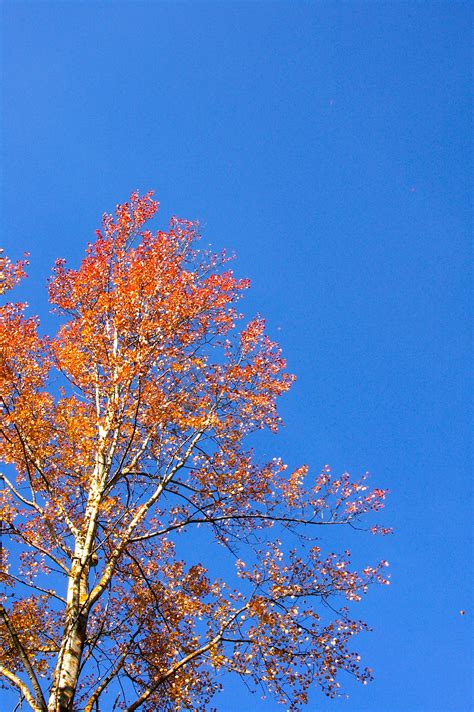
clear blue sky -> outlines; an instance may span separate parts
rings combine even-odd
[[[347,542],[369,561],[386,558],[391,562],[392,586],[374,590],[356,612],[375,628],[357,645],[377,677],[367,688],[347,682],[350,699],[330,702],[315,692],[309,710],[358,712],[467,712],[472,709],[472,473],[469,460],[469,295],[470,84],[471,4],[459,2],[63,2],[3,2],[3,127],[2,244],[14,258],[27,249],[31,254],[30,277],[21,292],[49,326],[44,285],[53,260],[60,255],[76,264],[103,211],[126,199],[133,188],[157,190],[163,222],[172,214],[200,219],[206,242],[237,251],[236,272],[252,279],[253,288],[243,307],[250,316],[259,309],[268,319],[270,332],[279,339],[298,382],[282,406],[286,427],[279,437],[261,445],[295,465],[305,461],[317,470],[325,463],[358,475],[370,469],[374,483],[392,490],[383,521],[396,529],[389,539],[350,535]],[[215,701],[220,712],[281,709],[276,704],[248,694],[238,683],[226,682],[226,692]]]

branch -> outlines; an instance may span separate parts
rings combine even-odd
[[[12,483],[4,474],[5,473],[0,473],[0,479],[4,481],[8,487],[17,498],[23,503],[31,508],[33,508],[44,517],[44,512],[39,506],[36,502],[28,500],[21,495]]]
[[[31,547],[35,549],[49,558],[61,569],[69,576],[69,570],[67,566],[59,559],[48,551],[36,543],[34,543],[27,538],[23,532],[10,523],[9,526],[14,535],[19,536],[26,545]]]
[[[42,708],[37,706],[36,702],[32,695],[30,691],[23,681],[19,678],[12,672],[0,664],[0,674],[7,678],[10,682],[18,688],[24,697],[27,701],[34,712],[42,712]]]
[[[34,497],[31,501],[22,496],[20,492],[15,487],[11,481],[2,473],[0,473],[0,480],[3,480],[12,493],[24,504],[35,510],[46,524],[52,537],[56,543],[56,544],[66,555],[70,556],[71,554],[67,546],[62,543],[57,537],[57,534],[53,526],[47,517],[43,508],[39,506]],[[34,496],[34,492],[32,489],[32,493]]]
[[[102,594],[111,578],[118,560],[122,554],[130,540],[131,535],[138,525],[144,518],[149,510],[158,499],[175,474],[184,466],[191,454],[195,445],[204,433],[204,429],[197,432],[192,439],[186,451],[179,462],[178,461],[158,486],[148,500],[139,507],[129,523],[121,540],[112,553],[111,557],[103,572],[101,579],[91,592],[88,599],[88,607],[92,606]]]
[[[28,656],[10,619],[6,610],[2,604],[0,604],[0,614],[11,637],[14,645],[25,668],[25,670],[32,684],[35,694],[37,706],[33,709],[37,709],[41,712],[47,712],[47,708],[45,700],[35,672]]]
[[[273,522],[281,522],[291,524],[314,525],[318,526],[335,525],[339,525],[349,523],[349,520],[328,521],[317,521],[309,519],[267,515],[263,514],[235,514],[230,515],[222,515],[214,517],[212,515],[205,518],[190,518],[180,523],[174,524],[156,532],[135,537],[129,541],[136,542],[150,539],[184,527],[190,524],[196,524],[205,523],[214,524],[218,522],[229,520],[265,520]]]
[[[62,603],[67,604],[67,601],[53,590],[51,589],[46,589],[35,584],[29,582],[13,574],[7,573],[8,577],[25,586],[36,590],[46,594],[51,597],[54,597]]]
[[[247,603],[234,614],[224,625],[216,636],[201,647],[190,653],[172,666],[149,687],[130,705],[126,708],[125,712],[133,712],[137,709],[155,692],[157,688],[184,666],[196,658],[207,652],[221,641],[227,628],[234,622],[237,617],[247,609],[249,604]]]
[[[28,456],[41,477],[49,494],[52,495],[50,485],[47,478],[42,469],[35,455],[33,450],[23,435],[15,421],[11,421],[16,432],[24,453],[25,463],[27,470],[32,494],[32,498],[34,501],[35,495],[33,484],[28,463]],[[79,535],[79,531],[70,519],[66,511],[60,502],[54,499],[64,519],[64,521],[72,534],[76,539]],[[11,415],[10,410],[2,397],[2,400],[7,414]]]
[[[94,705],[98,701],[100,696],[105,689],[121,669],[124,663],[127,656],[124,653],[119,659],[108,675],[104,678],[100,684],[96,689],[91,696],[84,709],[84,712],[92,712]]]
[[[129,451],[132,445],[136,432],[138,420],[138,416],[141,400],[141,385],[140,376],[138,376],[138,383],[137,387],[138,393],[133,421],[132,432],[129,438],[121,459],[120,463],[115,474],[107,484],[109,488],[113,486],[122,473],[123,475],[122,469]],[[147,445],[150,437],[150,433],[146,438],[142,446],[142,453]],[[129,383],[128,391],[130,394],[131,383]],[[139,455],[137,455],[136,460],[138,460]],[[130,469],[130,465],[127,469]]]
[[[135,638],[139,631],[137,630],[130,640],[126,650],[119,658],[117,662],[106,676],[102,680],[89,699],[84,709],[84,712],[92,712],[94,704],[97,702],[102,693],[124,665],[129,649],[131,648]]]

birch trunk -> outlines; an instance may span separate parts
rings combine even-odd
[[[66,612],[66,618],[61,646],[55,671],[48,704],[48,712],[73,712],[73,703],[78,681],[81,661],[86,635],[88,616],[88,610],[86,606],[88,591],[88,574],[89,566],[81,561],[80,551],[74,558],[69,579]]]
[[[97,457],[94,484],[91,488],[85,515],[85,525],[81,536],[77,539],[68,582],[64,630],[49,699],[48,712],[72,712],[74,699],[78,682],[81,662],[86,636],[90,606],[88,580],[91,557],[97,526],[98,514],[105,474],[104,463],[100,464]],[[101,430],[100,434],[102,443],[107,432]]]

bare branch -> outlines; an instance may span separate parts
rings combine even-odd
[[[211,515],[204,518],[195,518],[192,516],[184,521],[164,528],[158,531],[138,536],[130,540],[132,542],[142,541],[154,538],[185,527],[190,524],[199,524],[203,523],[214,524],[224,521],[251,520],[259,520],[291,524],[324,526],[333,525],[340,525],[348,523],[349,519],[332,521],[326,521],[322,520],[318,521],[310,519],[276,516],[254,513],[250,514],[237,514],[213,516]]]

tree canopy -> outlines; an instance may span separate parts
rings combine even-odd
[[[113,214],[106,216],[77,271],[58,259],[49,286],[50,301],[60,320],[56,335],[40,336],[38,318],[27,316],[24,304],[6,302],[0,312],[1,459],[5,464],[0,495],[3,542],[0,581],[0,679],[36,712],[94,712],[98,710],[207,710],[227,671],[265,689],[292,711],[304,707],[310,685],[317,684],[331,697],[338,693],[343,670],[365,683],[372,677],[350,645],[353,636],[368,626],[350,616],[350,602],[359,600],[371,583],[387,583],[383,562],[353,571],[348,550],[339,555],[324,552],[319,537],[321,530],[342,526],[364,528],[363,517],[382,507],[386,492],[324,468],[314,475],[305,465],[290,473],[279,457],[263,463],[250,446],[257,430],[278,430],[277,400],[293,383],[278,345],[265,334],[265,322],[259,315],[239,330],[238,303],[250,283],[233,275],[226,254],[199,250],[197,224],[173,217],[166,232],[144,229],[159,207],[151,195],[134,195]],[[1,293],[11,289],[24,275],[26,260],[15,263],[0,255]],[[216,575],[212,565],[215,546],[229,555],[229,569]],[[369,521],[365,528],[376,534],[388,532]]]

